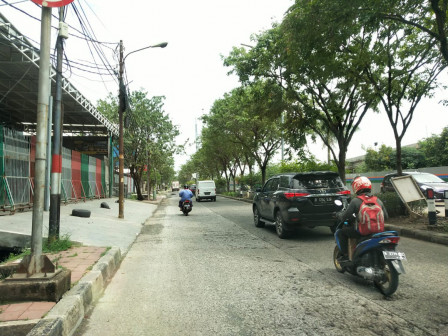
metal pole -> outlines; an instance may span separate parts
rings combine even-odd
[[[48,241],[52,242],[59,239],[60,229],[60,212],[61,190],[62,158],[62,131],[63,127],[62,106],[62,70],[63,48],[63,37],[58,34],[56,45],[57,56],[56,77],[56,89],[55,100],[54,123],[53,142],[52,153],[51,182],[49,229]],[[64,7],[59,7],[59,21],[64,22],[63,13]]]
[[[150,173],[150,167],[149,169],[151,163],[150,161],[149,150],[147,150],[148,160],[146,167],[146,181],[148,192],[148,202],[151,199],[149,195],[150,186],[151,184]],[[148,144],[150,140],[148,138]]]
[[[48,106],[50,87],[50,52],[51,30],[51,8],[47,7],[42,7],[41,30],[41,43],[39,69],[38,96],[36,139],[35,184],[33,209],[32,224],[31,251],[30,263],[27,270],[29,274],[34,274],[41,271],[42,242],[43,208],[45,180],[45,175],[47,132]]]
[[[110,133],[109,138],[109,184],[109,197],[112,198],[113,196],[114,175],[113,148],[113,142],[112,133]]]
[[[124,150],[123,127],[123,114],[125,106],[124,105],[124,99],[123,68],[124,64],[123,57],[123,42],[124,41],[120,40],[120,52],[119,75],[119,137],[119,213],[118,218],[124,218]]]
[[[46,177],[45,184],[45,192],[44,211],[48,211],[50,207],[50,189],[51,158],[50,151],[51,153],[51,139],[52,119],[53,99],[51,95],[49,98],[48,127],[47,125],[47,147],[46,168],[45,173]]]

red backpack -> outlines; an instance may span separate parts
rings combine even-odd
[[[358,198],[362,200],[362,204],[361,205],[358,213],[357,230],[361,235],[367,235],[384,231],[384,213],[381,206],[377,203],[377,197],[375,196],[359,195]]]

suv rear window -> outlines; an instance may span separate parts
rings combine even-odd
[[[287,188],[291,187],[289,185],[289,177],[287,176],[280,176],[280,183],[279,187],[282,188]]]
[[[317,189],[324,188],[322,189],[329,188],[343,188],[344,186],[339,176],[331,175],[296,175],[292,180],[292,187],[295,189]]]

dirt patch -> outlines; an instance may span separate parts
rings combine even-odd
[[[415,229],[426,230],[435,232],[448,233],[448,218],[439,216],[437,216],[437,225],[429,225],[429,221],[427,215],[424,215],[420,217],[410,217],[406,216],[390,217],[385,223]]]

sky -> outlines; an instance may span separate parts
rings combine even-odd
[[[233,47],[251,43],[250,36],[270,28],[273,22],[279,22],[288,8],[293,4],[293,0],[189,0],[134,0],[130,1],[108,0],[75,0],[76,7],[83,9],[97,40],[104,43],[104,53],[110,65],[118,69],[118,61],[115,51],[121,39],[125,48],[125,55],[135,50],[163,42],[169,42],[167,48],[152,48],[133,53],[126,58],[126,74],[131,90],[146,90],[149,96],[166,96],[164,110],[181,132],[177,140],[178,145],[187,142],[186,155],[175,156],[176,171],[195,151],[194,139],[196,126],[200,133],[201,123],[198,119],[202,114],[207,114],[215,101],[239,85],[237,76],[228,75],[229,68],[224,67],[221,56],[227,56]],[[418,107],[411,125],[403,141],[403,145],[415,143],[425,137],[440,133],[448,123],[448,110],[437,102],[444,98],[445,92],[441,90],[434,98],[423,101]],[[348,158],[365,154],[365,149],[371,147],[376,143],[395,147],[392,129],[385,114],[370,113],[363,121],[350,146],[347,154]],[[94,104],[100,99],[105,99],[109,92],[117,95],[118,87],[115,79],[110,76],[101,77],[78,72],[73,68],[73,73],[67,72],[63,73],[77,89]],[[20,32],[38,43],[40,39],[40,22],[0,2],[0,11]],[[93,61],[86,43],[75,37],[69,37],[65,44],[65,52],[69,60],[84,63]],[[40,18],[41,9],[29,0],[7,0],[11,4],[35,17]],[[326,151],[321,144],[310,144],[310,150],[319,160],[326,160]],[[79,29],[79,25],[74,16],[73,8],[69,5],[67,20],[69,25]],[[53,19],[52,25],[57,26],[57,20]],[[58,15],[57,9],[53,9],[53,14]],[[52,45],[56,42],[53,32]],[[69,28],[69,33],[78,33]]]

